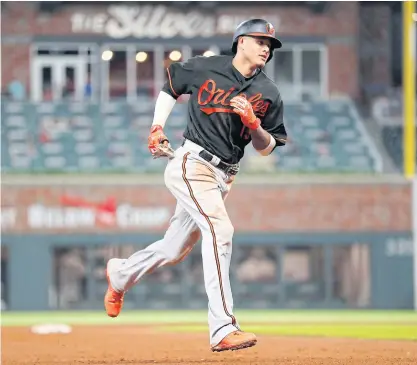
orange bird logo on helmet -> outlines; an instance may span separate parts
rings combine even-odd
[[[267,23],[266,25],[266,29],[267,33],[270,33],[268,34],[273,35],[275,31],[275,30],[272,24],[271,23]]]

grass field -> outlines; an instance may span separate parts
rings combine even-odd
[[[394,339],[417,340],[417,312],[409,311],[349,311],[265,310],[242,310],[235,313],[244,330],[267,335],[343,337],[371,339]],[[96,325],[154,325],[157,331],[172,332],[207,332],[207,311],[147,311],[124,311],[119,318],[113,319],[108,318],[104,312],[96,311],[48,312],[2,312],[2,326],[28,326],[39,324]]]

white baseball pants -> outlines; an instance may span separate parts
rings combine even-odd
[[[205,287],[208,298],[208,319],[211,345],[216,345],[228,334],[240,328],[233,314],[233,300],[229,277],[229,273],[232,251],[232,240],[234,228],[225,209],[224,200],[229,192],[232,181],[227,175],[201,158],[197,155],[203,148],[187,140],[184,145],[175,151],[175,157],[168,162],[164,176],[166,185],[177,200],[175,213],[163,238],[158,241],[135,253],[127,259],[120,260],[115,271],[110,274],[111,285],[118,291],[126,291],[139,281],[142,276],[158,267],[179,262],[190,252],[200,237],[200,232],[202,237],[202,256]]]

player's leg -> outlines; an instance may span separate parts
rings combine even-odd
[[[205,286],[209,303],[209,311],[208,316],[210,335],[210,342],[214,350],[236,349],[251,346],[257,342],[254,335],[241,332],[233,312],[233,300],[229,277],[229,270],[232,252],[232,241],[234,229],[226,211],[220,186],[225,186],[218,172],[195,156],[190,154],[183,150],[181,154],[177,150],[177,157],[170,162],[165,175],[166,185],[195,221],[202,232],[202,255]]]
[[[110,278],[112,286],[119,291],[126,291],[136,284],[143,275],[159,267],[169,264],[174,264],[179,262],[188,254],[200,237],[200,232],[196,224],[182,206],[177,203],[175,214],[171,219],[167,231],[162,239],[151,244],[145,248],[134,253],[127,259],[119,260],[118,267],[114,269]]]
[[[181,261],[192,249],[200,237],[200,231],[198,227],[191,217],[181,205],[177,203],[175,214],[171,219],[170,224],[163,238],[136,252],[126,259],[121,259],[115,258],[108,261],[107,268],[107,279],[109,283],[109,288],[105,296],[104,303],[107,314],[112,317],[116,317],[122,308],[124,293],[140,280],[141,277],[159,267],[169,264],[175,264]]]

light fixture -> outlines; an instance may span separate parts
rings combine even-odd
[[[208,57],[214,56],[216,54],[213,52],[214,51],[208,50],[204,52],[203,55],[203,56]]]
[[[113,56],[113,52],[110,50],[106,50],[105,52],[104,50],[101,56],[101,57],[103,61],[107,61],[111,60]]]
[[[145,52],[141,51],[136,54],[136,61],[139,63],[145,62],[148,57],[148,54]]]
[[[182,56],[181,52],[176,50],[173,50],[169,55],[170,60],[175,62],[180,60]]]

